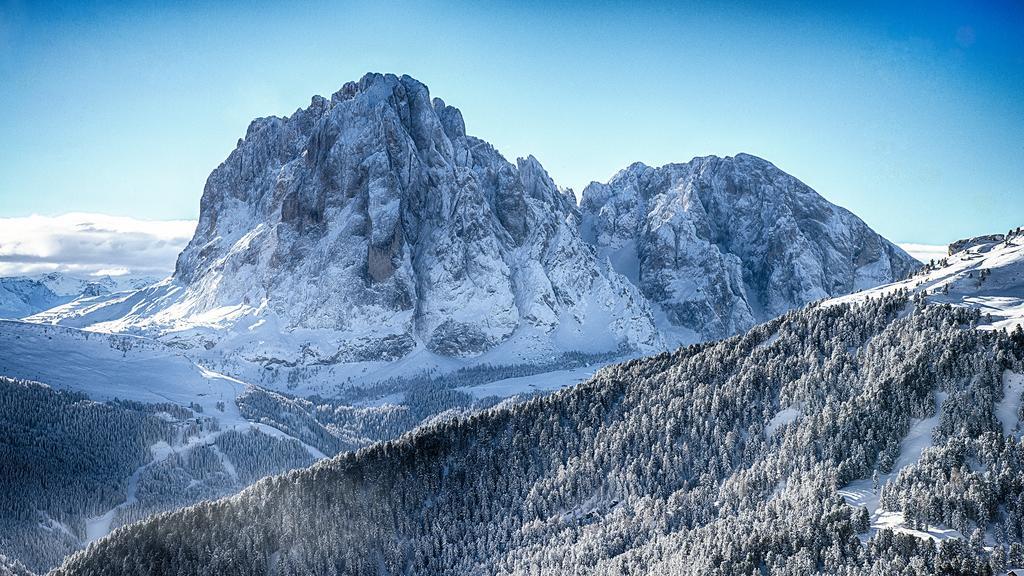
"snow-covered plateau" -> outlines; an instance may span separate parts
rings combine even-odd
[[[993,235],[954,242],[950,248],[953,253],[947,257],[930,263],[913,275],[901,281],[882,285],[830,300],[826,304],[854,302],[902,290],[923,295],[929,302],[976,308],[982,312],[984,318],[978,327],[982,329],[1012,329],[1024,323],[1024,235],[1018,230],[1008,235]]]

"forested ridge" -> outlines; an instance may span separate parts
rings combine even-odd
[[[978,311],[930,304],[899,294],[854,305],[812,306],[758,326],[741,336],[602,369],[591,381],[552,395],[449,420],[286,474],[261,480],[237,496],[159,515],[121,529],[70,559],[53,574],[681,574],[987,574],[1024,561],[1021,544],[1024,465],[1022,439],[1005,435],[994,409],[1002,399],[1005,370],[1022,371],[1024,335],[970,329],[980,319]],[[952,522],[971,537],[940,542],[883,530],[872,535],[865,510],[848,505],[836,490],[854,480],[890,472],[912,423],[937,415],[941,423],[934,429],[934,448],[880,489],[886,505],[900,507],[910,522]]]
[[[217,420],[174,403],[153,404],[121,400],[99,403],[78,392],[57,390],[43,384],[0,376],[0,511],[0,570],[14,566],[12,558],[28,568],[45,571],[98,535],[89,531],[115,527],[145,518],[151,514],[232,493],[266,475],[308,465],[315,460],[294,438],[277,439],[254,430],[221,430]]]
[[[0,480],[0,509],[4,510],[0,523],[0,551],[32,566],[52,566],[78,547],[85,533],[85,517],[100,515],[123,499],[127,478],[149,458],[149,446],[159,441],[174,441],[175,428],[157,413],[170,410],[181,416],[192,412],[173,405],[139,405],[127,402],[107,403],[92,402],[84,394],[58,391],[37,383],[0,377]]]
[[[978,312],[926,303],[901,294],[854,305],[814,306],[757,327],[745,335],[603,369],[592,380],[549,397],[435,424],[412,434],[259,482],[235,497],[177,510],[120,530],[72,558],[53,574],[420,574],[591,573],[847,574],[985,574],[1022,561],[1020,501],[1024,492],[1021,439],[1004,436],[993,411],[1001,396],[1004,370],[1021,371],[1024,335],[972,330]],[[865,511],[847,504],[836,491],[849,482],[889,469],[913,420],[932,416],[942,410],[933,440],[937,446],[885,488],[885,499],[895,506],[907,501],[899,490],[915,474],[928,475],[929,483],[912,483],[916,500],[943,500],[964,476],[951,474],[958,460],[944,452],[975,446],[970,472],[988,480],[988,490],[956,491],[957,503],[934,508],[932,522],[944,522],[949,505],[972,510],[955,518],[978,538],[932,541],[882,530],[867,541]],[[801,415],[778,425],[768,425],[788,407]]]

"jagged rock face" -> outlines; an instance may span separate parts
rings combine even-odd
[[[578,332],[610,330],[621,345],[642,349],[656,346],[658,338],[648,304],[632,285],[608,267],[579,235],[579,213],[570,193],[560,191],[532,156],[512,166],[489,144],[467,135],[460,112],[438,99],[431,100],[426,87],[412,78],[373,74],[346,85],[329,100],[319,97],[290,117],[256,119],[229,158],[210,175],[204,192],[196,235],[178,259],[174,278],[186,291],[174,303],[175,315],[196,318],[235,308],[271,315],[285,330],[330,330],[359,350],[381,341],[394,356],[395,341],[408,351],[419,343],[440,354],[454,356],[476,355],[508,339],[519,327],[553,335],[571,324]]]
[[[617,269],[631,278],[661,311],[667,324],[696,332],[701,338],[716,338],[742,331],[754,324],[820,298],[839,295],[904,278],[919,265],[902,250],[881,237],[850,212],[831,204],[803,183],[760,158],[743,154],[731,158],[705,157],[657,168],[635,163],[605,184],[593,183],[585,189],[581,203],[584,236],[611,259]]]

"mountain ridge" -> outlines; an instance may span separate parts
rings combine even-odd
[[[0,318],[14,319],[34,315],[81,298],[87,298],[131,290],[136,290],[154,282],[155,278],[144,276],[112,276],[106,275],[87,278],[81,278],[60,272],[50,272],[42,274],[0,277]]]

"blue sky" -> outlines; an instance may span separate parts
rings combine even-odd
[[[852,211],[893,241],[932,243],[1024,225],[1024,3],[862,2],[820,10],[816,2],[647,4],[587,3],[484,4],[316,3],[293,4],[38,2],[0,2],[0,217],[90,212],[163,220],[196,218],[205,177],[233,148],[252,117],[287,114],[369,71],[408,73],[429,85],[433,94],[462,109],[470,132],[491,142],[509,158],[533,153],[559,184],[581,191],[586,182],[606,179],[635,160],[656,166],[701,155],[746,152],[764,157]]]

